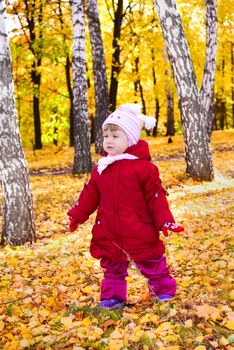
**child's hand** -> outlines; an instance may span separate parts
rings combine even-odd
[[[70,221],[69,226],[70,233],[74,232],[78,227],[78,224],[74,218],[70,217]]]
[[[171,231],[176,232],[180,232],[184,231],[184,228],[183,227],[176,224],[177,223],[172,223],[168,222],[163,225],[161,230],[162,230],[163,235],[166,237],[168,236],[168,230]]]

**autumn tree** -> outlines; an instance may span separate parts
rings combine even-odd
[[[180,15],[177,9],[175,0],[169,0],[166,2],[158,0],[154,0],[157,10],[163,34],[165,40],[169,59],[173,72],[179,101],[185,140],[185,150],[187,167],[186,171],[191,175],[202,180],[213,180],[213,167],[211,153],[209,147],[209,139],[207,131],[207,110],[204,102],[209,99],[213,73],[212,71],[215,67],[212,61],[207,56],[206,63],[206,71],[204,71],[203,82],[206,87],[199,92],[197,87],[196,78],[193,65],[185,35]],[[209,41],[207,44],[206,54],[214,47],[214,41]],[[210,109],[210,102],[207,102],[207,105]],[[209,84],[205,84],[206,80],[208,80]],[[212,5],[215,7],[215,0]],[[208,50],[209,44],[211,46]]]
[[[84,8],[84,4],[83,0],[74,0],[70,2],[72,15],[73,37],[73,59],[72,63],[73,85],[73,106],[74,128],[74,143],[75,151],[73,169],[73,173],[85,173],[91,171],[90,139],[90,135],[88,123],[87,87],[85,57],[85,31]]]
[[[12,67],[10,50],[8,40],[8,34],[6,28],[6,13],[4,1],[0,0],[0,166],[3,194],[3,217],[2,242],[7,242],[12,245],[19,245],[28,242],[33,242],[35,239],[35,235],[32,198],[29,183],[28,170],[22,147],[16,111],[14,95],[14,86],[12,72]]]
[[[89,23],[90,37],[92,49],[93,73],[94,77],[95,99],[95,110],[94,127],[94,131],[95,147],[96,153],[102,153],[103,151],[102,125],[108,114],[109,101],[107,80],[106,73],[106,67],[103,44],[100,25],[98,10],[97,0],[87,0],[87,4],[86,11]]]
[[[28,47],[32,55],[31,72],[30,74],[33,87],[33,104],[34,126],[34,136],[35,134],[34,147],[36,149],[42,149],[41,130],[40,101],[41,75],[42,58],[43,42],[43,33],[42,29],[43,25],[43,10],[44,4],[42,0],[36,0],[32,1],[26,0],[22,0],[18,2],[14,2],[10,4],[10,8],[12,8],[12,12],[17,16],[21,25],[21,29],[24,34]]]
[[[66,81],[70,104],[69,113],[69,126],[70,124],[69,133],[69,142],[70,146],[74,146],[74,126],[73,105],[73,89],[72,84],[71,69],[72,63],[70,57],[69,47],[68,36],[66,33],[66,23],[65,25],[63,10],[62,5],[62,1],[58,0],[58,18],[60,23],[62,35],[63,44],[63,48],[65,56],[65,67]]]

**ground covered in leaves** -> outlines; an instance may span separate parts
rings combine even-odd
[[[20,247],[7,246],[0,248],[0,349],[8,350],[23,349],[36,350],[81,349],[103,349],[118,350],[123,349],[194,350],[233,349],[234,343],[234,291],[233,230],[233,170],[234,158],[233,131],[214,133],[212,143],[215,172],[215,179],[212,183],[195,181],[185,174],[182,136],[176,136],[171,144],[167,144],[167,138],[149,139],[153,160],[159,167],[164,184],[170,194],[169,199],[172,210],[178,222],[186,227],[185,233],[164,238],[167,248],[167,257],[178,284],[178,293],[173,302],[160,304],[149,298],[146,281],[132,263],[129,270],[128,283],[129,298],[127,306],[117,311],[100,310],[94,307],[99,300],[99,291],[102,274],[98,261],[91,258],[88,251],[91,230],[95,215],[74,234],[69,234],[66,212],[73,204],[83,186],[85,176],[75,177],[70,174],[73,155],[72,149],[66,148],[59,149],[53,148],[34,152],[26,150],[31,176],[31,184],[34,197],[37,234],[37,243]]]

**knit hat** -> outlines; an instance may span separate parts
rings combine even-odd
[[[154,127],[156,123],[156,119],[152,117],[144,116],[146,115],[141,114],[141,104],[123,104],[107,117],[103,124],[103,128],[107,124],[114,124],[122,128],[127,135],[128,139],[129,146],[136,144],[140,138],[141,130],[144,122],[146,130],[149,130]]]

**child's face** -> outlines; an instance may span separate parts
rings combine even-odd
[[[113,156],[122,154],[128,147],[128,139],[126,133],[121,129],[115,130],[117,131],[111,131],[110,129],[106,129],[108,130],[103,131],[103,139],[104,137],[103,143],[103,147],[106,152],[110,155]]]

